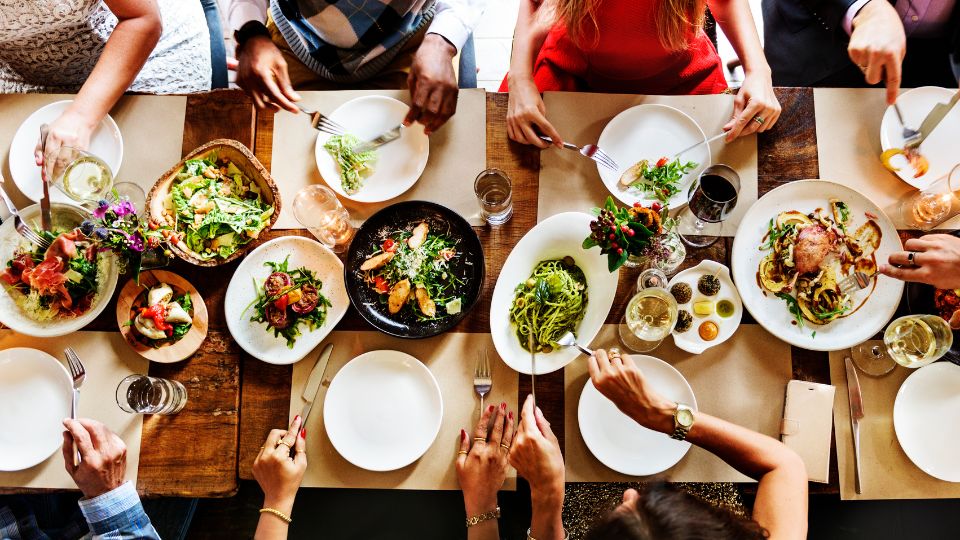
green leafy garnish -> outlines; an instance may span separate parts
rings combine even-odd
[[[356,193],[362,186],[362,179],[363,175],[372,173],[373,169],[372,165],[376,158],[376,152],[372,150],[366,152],[358,153],[353,150],[361,141],[355,136],[351,134],[332,136],[323,146],[336,161],[340,169],[342,186],[345,192],[349,194]]]
[[[788,305],[788,310],[796,321],[799,327],[803,327],[804,325],[803,316],[798,302],[792,295],[782,292],[776,294],[776,296],[784,300]]]
[[[638,188],[644,192],[652,194],[656,199],[662,202],[668,202],[671,197],[679,192],[678,184],[685,174],[696,167],[698,163],[692,162],[683,163],[678,159],[674,159],[660,166],[651,166],[647,160],[640,161],[635,167],[636,179],[628,185]],[[663,163],[666,158],[662,158],[658,163]]]

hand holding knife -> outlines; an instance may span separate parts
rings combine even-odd
[[[330,343],[323,348],[308,378],[301,395],[305,403],[301,412],[302,426],[306,425],[310,413],[315,402],[319,397],[321,400],[330,383],[327,380],[325,385],[323,378],[331,356],[334,344]]]

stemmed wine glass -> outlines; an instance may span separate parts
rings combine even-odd
[[[693,247],[706,247],[712,245],[719,237],[722,230],[722,223],[735,208],[740,188],[740,179],[736,171],[727,165],[717,164],[706,168],[691,186],[688,195],[688,206],[679,215],[680,223],[679,232],[684,242]]]
[[[953,334],[948,322],[936,315],[907,315],[899,318],[890,323],[884,332],[883,341],[868,341],[852,348],[852,359],[857,368],[868,375],[881,376],[892,371],[897,364],[910,368],[918,368],[929,364],[943,357],[950,349],[953,343]]]

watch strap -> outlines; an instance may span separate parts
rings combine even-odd
[[[692,414],[693,409],[690,407],[681,403],[677,403],[676,409],[674,413],[674,430],[670,437],[675,440],[684,441],[686,438],[693,424],[691,422],[690,426],[685,426],[680,423],[679,418],[680,411],[687,411]]]
[[[271,37],[270,32],[263,22],[256,20],[251,20],[242,25],[239,29],[234,32],[234,39],[238,50],[242,47],[244,43],[253,37],[258,36]]]

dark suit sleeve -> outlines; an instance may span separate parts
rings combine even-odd
[[[854,4],[855,0],[799,0],[800,3],[812,13],[819,23],[829,30],[832,31],[842,27],[843,20],[849,7]]]

